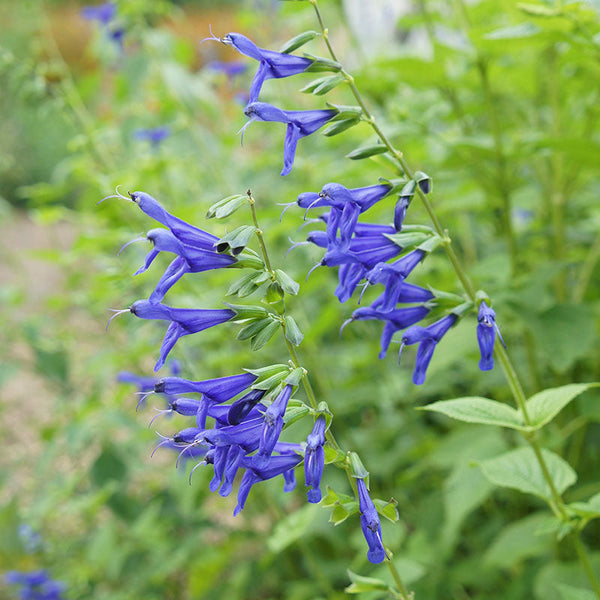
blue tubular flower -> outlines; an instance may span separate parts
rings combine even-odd
[[[369,549],[367,555],[368,560],[372,563],[377,564],[382,562],[386,557],[386,552],[383,545],[380,520],[375,506],[368,492],[364,479],[357,478],[357,484],[359,504],[361,527]]]
[[[61,600],[66,586],[61,582],[51,580],[48,574],[45,570],[39,570],[28,573],[16,571],[8,571],[4,577],[7,584],[18,585],[22,586],[19,592],[19,598],[26,600]]]
[[[414,384],[419,385],[424,383],[427,370],[437,344],[458,319],[457,314],[451,313],[425,328],[418,326],[412,327],[403,333],[402,340],[402,344],[400,348],[400,356],[404,346],[419,343],[419,347],[417,351],[416,362],[412,379]]]
[[[315,62],[311,59],[259,48],[249,39],[240,33],[229,33],[219,40],[235,48],[239,52],[260,62],[258,69],[251,86],[249,96],[249,103],[255,102],[258,98],[263,84],[267,79],[288,77],[303,72]]]
[[[339,112],[333,109],[301,111],[285,111],[263,102],[251,102],[246,108],[245,113],[250,119],[244,128],[251,122],[256,120],[274,122],[279,122],[287,124],[287,130],[284,145],[284,165],[281,175],[287,175],[292,169],[298,140],[315,132]]]
[[[86,6],[82,8],[80,13],[83,18],[90,21],[97,21],[102,25],[106,26],[115,18],[117,11],[117,5],[113,2],[107,2],[103,4]]]
[[[232,404],[228,409],[227,420],[230,425],[236,425],[242,422],[265,395],[266,391],[264,390],[255,389],[249,392],[239,399],[232,403]]]
[[[339,269],[338,276],[339,283],[334,293],[341,303],[345,302],[351,297],[359,283],[362,279],[367,271],[367,267],[359,263],[353,264],[342,264]]]
[[[192,309],[174,308],[158,303],[152,303],[147,300],[138,300],[130,307],[129,311],[140,319],[155,319],[171,321],[164,338],[161,347],[160,356],[153,371],[157,371],[163,366],[168,355],[179,338],[188,335],[199,332],[230,320],[235,316],[235,312],[229,309]]]
[[[359,188],[349,189],[339,183],[331,183],[324,185],[320,193],[308,192],[303,193],[298,196],[297,204],[302,208],[307,209],[327,206],[331,207],[331,211],[325,218],[330,243],[336,242],[338,231],[340,235],[339,243],[344,247],[348,244],[357,226],[358,216],[370,208],[389,193],[391,186],[387,184],[381,184]]]
[[[168,290],[186,273],[195,273],[227,267],[236,262],[237,258],[229,255],[216,252],[213,248],[209,249],[188,245],[179,241],[171,231],[164,229],[153,229],[147,233],[146,238],[153,243],[154,247],[147,255],[143,266],[138,269],[133,275],[137,275],[147,270],[151,264],[161,251],[174,253],[178,255],[169,265],[149,298],[151,303],[161,302]]]
[[[359,308],[353,312],[350,321],[361,320],[383,320],[385,324],[381,337],[381,351],[378,358],[382,359],[385,357],[393,336],[396,332],[411,326],[425,318],[429,312],[428,308],[424,306],[419,306],[396,309],[389,311],[383,312],[371,306]]]
[[[200,381],[192,381],[176,377],[166,377],[159,380],[154,387],[154,392],[175,395],[190,393],[198,393],[210,399],[213,403],[218,404],[225,402],[243,391],[251,385],[258,377],[250,373],[243,373],[235,375]]]
[[[316,419],[312,432],[308,435],[307,440],[305,454],[305,486],[313,488],[307,491],[307,498],[309,503],[318,503],[322,496],[320,486],[325,460],[325,455],[323,445],[325,441],[326,418],[321,415]]]
[[[195,248],[214,251],[214,245],[219,241],[218,237],[204,231],[168,213],[156,199],[144,192],[137,191],[129,194],[131,201],[137,204],[144,213],[155,220],[169,228],[172,234],[182,243]],[[126,199],[124,196],[119,195],[117,196]]]
[[[481,357],[479,363],[480,370],[484,371],[491,370],[494,365],[493,353],[495,341],[496,331],[500,334],[495,319],[495,311],[487,305],[485,301],[481,301],[478,315],[477,336]]]
[[[135,139],[148,141],[153,147],[158,147],[164,140],[170,136],[171,132],[169,126],[160,126],[153,128],[144,128],[138,129],[133,133]]]
[[[253,463],[252,457],[244,457],[241,461],[241,465],[247,469],[242,479],[238,493],[238,502],[233,514],[236,516],[243,509],[252,485],[260,481],[270,479],[274,477],[288,473],[287,477],[289,478],[289,471],[297,466],[302,461],[302,457],[296,454],[288,453],[278,456],[271,456],[265,467],[256,467]]]
[[[257,454],[253,457],[252,462],[253,466],[257,468],[264,468],[268,463],[269,458],[278,440],[284,425],[283,419],[287,405],[293,391],[293,386],[287,383],[271,405],[266,410],[264,416],[264,426],[262,431]]]

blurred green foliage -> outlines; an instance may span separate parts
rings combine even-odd
[[[220,235],[251,220],[240,210],[224,224],[204,221],[206,210],[219,199],[251,189],[274,263],[301,282],[300,296],[288,306],[306,337],[299,350],[319,399],[326,400],[334,413],[334,429],[343,446],[360,451],[377,498],[398,500],[400,524],[382,523],[384,538],[415,598],[567,600],[586,597],[588,584],[571,543],[558,544],[540,499],[491,485],[477,465],[521,444],[515,432],[463,424],[414,408],[438,400],[469,395],[511,401],[501,371],[479,372],[474,318],[451,330],[437,349],[424,386],[417,388],[410,382],[413,356],[405,349],[400,368],[393,353],[378,362],[379,323],[354,322],[339,339],[338,328],[357,304],[340,305],[334,297],[336,270],[317,269],[305,283],[304,274],[321,257],[317,249],[296,249],[284,258],[290,240],[304,239],[302,212],[291,208],[279,222],[280,205],[333,180],[357,188],[394,175],[382,155],[361,161],[343,160],[343,155],[374,140],[364,123],[332,138],[314,135],[300,141],[293,173],[281,179],[283,126],[257,122],[246,131],[243,148],[236,133],[246,121],[237,95],[247,90],[255,66],[234,81],[203,66],[211,60],[240,58],[219,45],[197,44],[209,31],[201,7],[225,8],[223,2],[179,4],[125,0],[119,4],[127,25],[124,52],[78,15],[78,7],[51,2],[8,3],[0,35],[0,208],[6,281],[0,290],[5,325],[0,352],[0,431],[6,450],[0,460],[0,566],[3,570],[45,568],[68,585],[67,598],[121,599],[282,598],[289,600],[345,597],[347,570],[390,581],[386,568],[369,566],[356,516],[332,527],[327,509],[305,505],[302,480],[294,493],[284,496],[277,481],[255,487],[241,516],[231,518],[234,502],[208,493],[209,470],[197,469],[189,487],[186,468],[173,469],[174,458],[166,451],[148,459],[156,436],[145,427],[151,411],[135,412],[134,389],[115,383],[119,369],[150,374],[163,328],[124,317],[104,332],[108,307],[124,307],[149,294],[165,261],[132,280],[147,249],[134,245],[117,257],[120,245],[154,226],[134,206],[115,199],[94,205],[118,186],[150,192],[173,214]],[[600,216],[598,202],[600,31],[597,2],[515,2],[490,0],[461,4],[421,0],[399,21],[397,41],[384,56],[362,57],[339,4],[322,1],[334,45],[382,125],[413,166],[434,177],[436,210],[473,278],[493,299],[502,333],[530,395],[544,388],[598,379]],[[591,389],[571,404],[541,433],[543,446],[563,456],[579,477],[566,494],[568,502],[583,502],[600,492],[599,392]],[[256,355],[227,325],[180,341],[175,353],[189,379],[217,377],[287,359],[283,345],[274,339]],[[317,28],[308,3],[265,1],[222,13],[214,32],[244,31],[262,47],[277,48],[300,31]],[[237,274],[228,271],[186,276],[168,301],[177,306],[218,306]],[[264,100],[287,109],[322,108],[322,98],[297,92],[312,80],[309,74],[265,84]],[[416,282],[449,291],[461,292],[444,255],[436,253],[419,269]],[[133,135],[138,128],[169,125],[172,135],[156,148]],[[28,523],[43,536],[42,548],[29,555],[17,533],[18,523]],[[329,469],[324,479],[337,493],[349,493],[343,473]],[[367,214],[368,222],[390,222],[393,208],[383,202]],[[600,529],[594,520],[583,533],[586,546],[597,549]],[[353,103],[342,85],[327,95],[327,102]],[[407,222],[427,223],[425,212],[414,202]],[[185,421],[160,420],[155,427],[166,435]],[[305,436],[305,423],[298,423],[289,438]],[[306,51],[326,54],[317,38]],[[54,277],[50,289],[38,287],[43,276]],[[193,20],[194,39],[181,34]],[[0,599],[12,597],[0,582]]]

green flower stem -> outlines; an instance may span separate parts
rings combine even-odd
[[[410,593],[409,593],[402,580],[400,576],[392,559],[387,559],[386,557],[386,562],[399,592],[401,600],[409,600],[414,596]]]
[[[596,576],[580,536],[580,532],[573,535],[573,540],[576,551],[596,596],[600,599],[600,583]]]
[[[266,268],[273,278],[275,278],[275,274],[271,264],[264,240],[263,233],[259,225],[255,207],[255,201],[250,190],[247,193],[253,221],[256,229],[256,234],[262,253]],[[318,406],[318,402],[307,371],[305,371],[302,380],[305,391],[312,408],[316,410]],[[299,368],[302,366],[293,344],[286,338],[286,330],[285,319],[281,318],[281,323],[284,339],[294,367]],[[329,428],[326,433],[326,438],[333,448],[339,453],[343,452]],[[285,303],[284,305],[282,316],[285,317]],[[348,470],[347,466],[343,467]]]
[[[429,216],[436,232],[445,242],[443,247],[468,297],[475,303],[476,295],[475,289],[454,251],[450,240],[438,219],[428,196],[417,185],[416,192]],[[414,179],[414,175],[402,153],[394,147],[375,121],[373,116],[367,107],[351,75],[342,69],[341,73],[345,75],[351,91],[364,113],[364,120],[369,123],[376,134],[403,170],[407,178]],[[526,405],[526,397],[516,372],[504,347],[497,341],[494,353],[501,364],[518,408],[520,409],[527,424],[531,424]],[[550,489],[552,498],[550,505],[552,509],[565,523],[569,518],[563,501],[555,486],[541,451],[540,446],[535,435],[524,436],[534,451],[544,478]],[[585,571],[600,600],[600,588],[591,567],[583,546],[579,541],[578,552]],[[333,60],[339,62],[328,38],[328,31],[323,22],[316,0],[309,0],[315,10],[323,38]]]

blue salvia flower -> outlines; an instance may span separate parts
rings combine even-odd
[[[170,252],[178,255],[167,268],[149,298],[149,302],[156,303],[162,301],[168,290],[186,273],[195,273],[227,267],[236,262],[237,258],[227,254],[219,253],[213,249],[206,249],[204,243],[200,247],[180,242],[171,231],[159,228],[148,231],[145,238],[137,238],[128,243],[121,249],[134,242],[146,239],[152,242],[153,248],[148,254],[143,265],[133,275],[137,275],[146,271],[161,251]]]
[[[325,454],[323,446],[325,442],[326,418],[322,415],[316,419],[312,432],[308,435],[305,450],[305,486],[312,488],[307,491],[307,498],[309,503],[318,503],[322,496],[320,488],[320,484],[323,472],[325,460]]]
[[[85,6],[81,9],[80,14],[85,20],[92,21],[97,21],[112,41],[114,41],[121,50],[123,49],[123,40],[125,33],[124,28],[115,24],[115,19],[117,15],[117,5],[113,2],[107,2],[102,4]]]
[[[245,113],[250,119],[243,128],[244,129],[252,122],[257,120],[283,123],[287,124],[287,128],[284,146],[284,165],[281,175],[286,175],[292,170],[298,140],[315,132],[338,113],[338,110],[331,109],[300,111],[286,111],[264,102],[251,102],[246,108]]]
[[[40,570],[29,572],[10,571],[5,574],[4,578],[7,584],[21,586],[19,593],[19,597],[23,600],[62,600],[62,595],[66,586],[62,582],[51,580],[48,574],[45,570]]]
[[[170,128],[167,126],[159,126],[152,128],[141,128],[136,130],[133,135],[135,139],[148,141],[153,147],[157,147],[166,139],[170,136],[171,132]]]
[[[308,192],[302,193],[298,196],[297,205],[307,210],[314,208],[328,206],[332,209],[327,218],[327,232],[331,243],[336,242],[339,233],[339,242],[343,247],[347,246],[358,222],[358,216],[378,202],[390,192],[391,186],[387,184],[381,184],[359,188],[349,189],[339,183],[331,183],[324,185],[320,193]]]
[[[293,386],[287,383],[270,406],[266,410],[264,416],[264,423],[259,444],[258,451],[252,460],[253,467],[262,468],[266,466],[283,428],[284,422],[283,418],[287,407],[288,402],[293,392]]]
[[[314,63],[312,59],[277,52],[260,48],[244,35],[237,33],[229,33],[221,38],[213,38],[233,47],[242,54],[260,62],[259,67],[251,85],[249,96],[249,103],[257,102],[263,83],[268,79],[289,77],[303,72]]]
[[[403,333],[402,342],[400,349],[400,356],[404,346],[418,343],[419,347],[417,351],[416,362],[412,379],[414,384],[419,385],[424,383],[427,370],[437,344],[458,319],[457,314],[451,313],[427,327],[415,326],[408,329]]]
[[[302,457],[294,453],[288,453],[277,456],[271,456],[266,466],[262,467],[257,467],[253,465],[252,457],[246,457],[242,459],[241,464],[247,469],[242,479],[238,493],[238,502],[233,514],[236,516],[243,508],[251,488],[257,482],[270,479],[279,475],[283,475],[292,470],[302,461]]]
[[[479,363],[480,370],[484,371],[491,370],[494,365],[493,353],[496,333],[496,331],[502,340],[495,318],[495,311],[487,305],[485,301],[481,301],[478,314],[477,336],[481,357]]]
[[[389,311],[383,312],[372,306],[359,308],[353,312],[351,317],[342,325],[342,329],[350,322],[358,320],[380,320],[384,321],[384,326],[380,341],[381,351],[378,358],[382,359],[385,357],[393,336],[397,332],[417,323],[427,316],[431,310],[425,306],[418,306],[396,309]]]
[[[168,228],[178,241],[186,245],[199,249],[209,250],[212,251],[219,238],[196,227],[171,214],[151,195],[141,191],[129,192],[127,197],[121,194],[117,190],[115,194],[107,196],[100,201],[101,202],[109,198],[120,198],[125,200],[134,202],[145,214]]]
[[[379,308],[384,312],[393,309],[400,300],[404,280],[425,257],[427,252],[419,249],[416,249],[392,263],[379,263],[366,274],[365,278],[369,284],[385,284],[385,290]]]
[[[81,15],[84,19],[92,21],[97,21],[102,25],[107,26],[115,17],[117,13],[117,5],[113,2],[107,2],[102,4],[85,6],[81,9]]]
[[[361,527],[368,546],[368,550],[367,557],[370,562],[376,564],[381,563],[386,557],[386,552],[383,545],[380,520],[375,506],[369,494],[365,481],[361,478],[357,478],[356,482],[357,484],[359,504]]]
[[[168,355],[179,338],[188,335],[199,332],[230,320],[235,316],[235,312],[229,309],[195,309],[175,308],[159,303],[152,303],[147,300],[138,300],[128,309],[117,311],[113,317],[124,312],[130,312],[139,318],[146,319],[153,319],[171,321],[161,345],[160,356],[153,371],[157,371],[163,366]]]

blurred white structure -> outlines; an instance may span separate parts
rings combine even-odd
[[[410,50],[411,54],[428,54],[431,48],[425,35],[416,34],[414,31],[409,35],[401,30],[401,17],[412,13],[416,10],[411,0],[343,0],[343,5],[348,25],[359,44],[364,55],[370,58],[377,55],[396,54]]]

